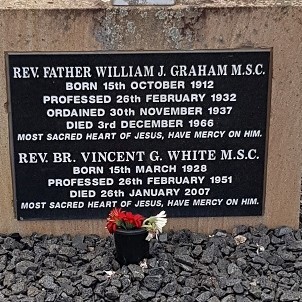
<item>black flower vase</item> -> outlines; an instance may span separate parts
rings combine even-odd
[[[116,258],[118,262],[122,265],[133,264],[138,263],[144,259],[149,257],[149,241],[145,240],[148,234],[147,230],[142,228],[142,229],[125,230],[121,229],[117,229],[114,235],[115,244],[116,250]]]

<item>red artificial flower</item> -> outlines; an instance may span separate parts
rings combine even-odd
[[[113,209],[112,209],[108,216],[107,221],[106,227],[111,234],[115,232],[117,228],[122,222],[123,217],[125,212],[123,211],[119,208],[115,208]]]
[[[114,221],[116,221],[122,219],[123,216],[125,212],[123,211],[119,208],[116,208],[112,209],[107,220]]]
[[[123,211],[119,208],[114,208],[109,214],[107,221],[106,227],[111,234],[115,232],[117,228],[132,229],[138,229],[142,227],[142,224],[144,220],[143,216],[139,214],[134,214],[131,212],[127,212]]]
[[[133,219],[135,227],[137,228],[141,228],[143,222],[145,218],[141,215],[139,214],[135,214],[134,216],[133,214]]]
[[[138,214],[134,214],[130,212],[126,212],[125,217],[125,221],[133,227],[130,228],[141,228],[142,224],[144,220],[144,217],[142,215]]]
[[[116,223],[112,221],[107,221],[106,227],[108,230],[110,234],[112,234],[116,231],[117,227]]]

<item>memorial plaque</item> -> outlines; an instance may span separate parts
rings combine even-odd
[[[10,105],[11,154],[14,180],[14,199],[18,219],[85,219],[105,218],[112,207],[122,207],[146,215],[155,214],[164,209],[169,217],[254,216],[262,214],[264,206],[269,102],[270,96],[271,66],[271,50],[254,50],[191,52],[108,53],[7,53],[7,68]]]

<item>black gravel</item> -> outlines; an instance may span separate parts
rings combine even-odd
[[[35,234],[22,238],[17,234],[0,236],[0,301],[44,302],[51,301],[70,301],[74,302],[87,301],[119,301],[123,302],[140,301],[228,302],[269,301],[302,301],[302,230],[293,230],[287,226],[272,230],[262,225],[255,227],[237,226],[231,234],[217,230],[211,237],[185,230],[175,232],[171,231],[160,236],[160,241],[151,241],[151,257],[140,265],[134,264],[121,267],[114,257],[114,247],[112,235],[104,238],[94,235],[73,237],[65,235],[59,237]]]

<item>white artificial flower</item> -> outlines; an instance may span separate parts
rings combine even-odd
[[[155,221],[155,223],[159,232],[162,232],[162,228],[166,225],[167,221],[166,215],[165,211],[161,211],[160,213],[155,216],[154,215]]]
[[[154,236],[155,235],[151,232],[149,232],[146,238],[147,241],[150,241]]]
[[[142,227],[145,227],[148,231],[149,233],[146,239],[146,240],[150,241],[151,238],[155,237],[157,238],[159,233],[161,233],[164,226],[166,225],[167,221],[166,215],[165,211],[161,211],[160,213],[155,216],[152,216],[146,219],[143,223]]]

